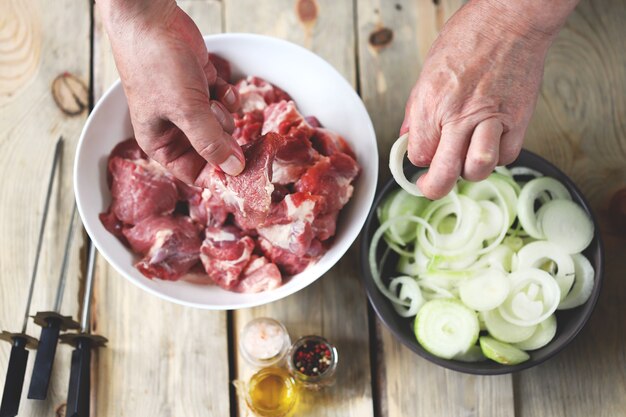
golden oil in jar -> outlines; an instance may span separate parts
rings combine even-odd
[[[247,385],[247,390],[246,401],[251,410],[257,415],[261,417],[282,417],[290,415],[297,403],[298,397],[297,387],[293,378],[285,369],[274,367],[262,369],[253,375]]]

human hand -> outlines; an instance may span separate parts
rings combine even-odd
[[[406,105],[405,118],[399,134],[409,133],[408,157],[415,166],[429,167],[428,172],[419,178],[417,185],[425,196],[434,200],[445,196],[453,187],[459,176],[475,181],[486,178],[496,166],[511,163],[520,152],[524,136],[537,99],[546,53],[558,30],[578,0],[555,0],[553,4],[531,0],[504,2],[496,0],[474,0],[465,5],[446,24],[429,52],[418,80]]]
[[[215,67],[211,63],[201,34],[191,18],[182,11],[173,0],[98,0],[98,5],[108,32],[117,66],[128,102],[136,140],[146,153],[185,183],[203,186],[212,165],[218,165],[226,174],[237,175],[243,170],[245,161],[240,147],[230,135],[234,129],[234,123],[230,112],[238,110],[239,102],[236,90],[218,77]]]

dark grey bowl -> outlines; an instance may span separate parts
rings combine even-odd
[[[517,365],[502,365],[490,360],[481,362],[469,363],[439,358],[428,352],[419,345],[413,332],[413,318],[403,318],[396,313],[391,303],[378,289],[373,281],[368,262],[368,254],[369,244],[379,224],[376,209],[384,198],[392,191],[400,187],[391,178],[376,198],[365,225],[361,248],[361,261],[362,275],[369,300],[379,318],[399,340],[417,354],[438,365],[457,371],[474,374],[487,375],[505,374],[529,368],[541,363],[554,356],[566,347],[582,329],[588,320],[596,304],[600,291],[604,268],[604,255],[597,222],[587,202],[580,191],[566,175],[548,161],[529,151],[522,150],[518,158],[511,166],[525,166],[557,179],[565,185],[572,195],[574,201],[580,204],[591,217],[595,226],[595,237],[584,253],[595,268],[595,279],[593,291],[589,300],[582,306],[569,310],[557,311],[557,333],[553,340],[543,348],[529,352],[530,360]],[[396,260],[391,253],[382,272],[382,278],[384,282],[394,275],[393,268]],[[405,164],[405,172],[409,178],[419,169],[410,164]],[[385,242],[381,239],[378,250],[378,260],[386,247]]]

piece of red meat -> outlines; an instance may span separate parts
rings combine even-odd
[[[131,228],[125,228],[123,232],[133,251],[144,256],[135,266],[143,275],[149,278],[159,278],[165,280],[177,280],[186,273],[192,266],[198,262],[201,242],[200,233],[190,218],[185,216],[151,216],[144,219]]]
[[[234,214],[236,221],[243,229],[254,229],[265,221],[270,209],[274,187],[272,183],[272,166],[276,153],[284,142],[284,137],[270,132],[254,143],[244,148],[244,154],[246,161],[246,166],[242,173],[237,176],[229,176],[216,169],[211,177],[208,187],[215,196],[225,203],[226,207]]]
[[[315,149],[321,154],[325,156],[329,156],[337,152],[341,152],[345,153],[356,160],[356,155],[344,138],[338,134],[323,128],[316,128],[314,133],[310,139],[313,147]]]
[[[241,278],[234,290],[241,293],[256,293],[273,289],[279,287],[282,283],[282,278],[281,273],[277,266],[269,261],[266,257],[262,256],[252,255],[251,259],[241,275]]]
[[[297,256],[304,256],[308,251],[313,240],[316,236],[313,226],[316,218],[320,212],[323,198],[319,196],[314,196],[308,193],[297,192],[297,193],[287,195],[281,202],[273,204],[272,209],[266,220],[265,225],[257,229],[259,235],[271,242],[273,246],[286,250]]]
[[[269,260],[277,265],[280,271],[288,275],[294,275],[303,271],[309,265],[319,259],[323,253],[323,247],[317,239],[312,241],[306,254],[302,255],[297,255],[283,248],[278,247],[274,245],[269,241],[263,237],[259,237],[258,242],[258,246],[263,253]]]
[[[352,195],[353,190],[352,181],[359,175],[359,167],[354,159],[343,153],[335,153],[328,157],[323,157],[302,176],[295,186],[296,190],[302,192],[306,192],[324,197],[324,206],[323,213],[337,212],[346,204]]]
[[[235,129],[232,135],[235,140],[242,146],[255,141],[261,136],[261,134],[264,118],[262,110],[253,110],[242,115],[235,113],[233,117],[235,125]]]
[[[114,147],[109,156],[109,160],[115,156],[130,160],[145,159],[149,159],[145,153],[139,146],[137,142],[134,137],[132,137],[121,142]]]
[[[306,122],[314,128],[321,128],[322,126],[319,120],[314,116],[306,116],[305,118]]]
[[[217,76],[223,79],[224,81],[229,82],[231,77],[231,67],[229,61],[214,53],[208,53],[208,57],[210,61],[214,66],[217,72]]]
[[[174,211],[178,198],[178,191],[174,177],[154,161],[139,159],[133,161],[115,156],[109,160],[109,170],[112,175],[111,191],[112,199],[110,210],[119,220],[128,225],[133,225],[152,215],[165,215],[170,214]]]
[[[123,233],[124,224],[112,213],[110,209],[107,212],[99,214],[99,218],[105,229],[122,241],[126,246],[128,243]]]
[[[207,227],[205,234],[205,239],[200,249],[200,258],[207,274],[214,283],[227,290],[233,290],[239,282],[239,278],[242,272],[248,264],[255,246],[254,240],[248,236],[243,235],[240,230],[233,226],[224,226],[220,228],[212,227]]]
[[[179,190],[180,198],[188,203],[190,217],[195,222],[203,229],[207,226],[220,226],[226,222],[229,212],[227,208],[220,199],[216,198],[210,189],[205,189],[198,187],[192,186],[179,182],[177,184]]]
[[[264,121],[262,131],[262,135],[271,132],[275,132],[285,136],[291,136],[303,139],[308,139],[313,135],[314,130],[306,121],[302,115],[298,111],[293,101],[281,101],[270,105],[264,110]]]
[[[258,77],[253,76],[249,76],[237,82],[235,86],[239,94],[241,106],[241,112],[246,113],[255,110],[262,110],[270,104],[285,100],[291,100],[291,97],[283,90]]]
[[[320,215],[315,218],[312,224],[312,229],[315,237],[321,241],[324,241],[335,235],[337,219],[339,214],[336,210],[335,212],[331,212]]]
[[[295,136],[285,136],[285,142],[278,151],[274,160],[272,168],[273,173],[272,182],[275,184],[282,184],[282,185],[294,183],[301,177],[303,173],[319,159],[319,154],[311,145],[308,139]]]

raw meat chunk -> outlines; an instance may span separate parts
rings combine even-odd
[[[112,175],[111,194],[113,200],[109,210],[121,221],[126,224],[133,225],[152,215],[165,215],[170,214],[174,211],[178,198],[178,190],[173,176],[165,172],[163,168],[155,162],[141,159],[132,161],[115,156],[109,162],[109,170]]]
[[[288,184],[296,182],[308,168],[314,164],[319,158],[319,154],[311,145],[309,139],[291,136],[287,136],[284,143],[278,151],[274,160],[272,168],[273,173],[272,182],[275,184]]]
[[[233,117],[235,125],[235,129],[233,132],[233,138],[242,146],[255,141],[261,136],[261,134],[264,118],[262,110],[254,110],[243,114],[244,115],[233,114]]]
[[[201,242],[199,231],[189,217],[151,216],[137,223],[134,227],[124,229],[123,233],[134,251],[144,256],[135,266],[144,275],[149,278],[159,278],[165,280],[176,280],[189,271],[192,266],[198,262]]]
[[[282,283],[281,272],[275,264],[269,262],[269,260],[263,256],[259,256],[253,255],[249,263],[244,270],[242,274],[241,279],[234,290],[243,293],[255,293],[265,291],[279,287]]]
[[[250,76],[241,80],[235,85],[240,97],[241,111],[245,113],[255,110],[262,110],[270,104],[278,102],[282,100],[291,100],[291,97],[281,89],[258,77]]]
[[[256,142],[244,149],[244,154],[247,162],[244,171],[236,177],[226,175],[216,169],[215,174],[211,177],[210,190],[216,197],[220,198],[235,216],[237,223],[245,229],[253,229],[262,224],[269,213],[274,187],[272,183],[272,165],[277,151],[284,142],[284,137],[273,133],[269,133]]]
[[[264,121],[262,131],[262,135],[272,131],[285,136],[291,136],[302,139],[308,139],[314,134],[314,129],[308,124],[304,118],[298,111],[293,101],[283,101],[269,105],[264,111]]]
[[[327,213],[339,211],[348,201],[352,195],[353,187],[351,183],[359,174],[359,168],[355,160],[343,153],[335,153],[328,157],[322,157],[315,165],[308,169],[296,184],[296,191],[308,192],[314,195],[319,195],[324,197],[324,206],[323,213]]]
[[[322,255],[323,251],[322,247],[319,241],[315,240],[312,241],[308,251],[304,256],[300,256],[293,253],[288,250],[275,246],[269,241],[263,237],[259,237],[258,244],[262,252],[269,260],[277,265],[280,271],[288,275],[294,275],[303,271],[310,264],[318,259]]]
[[[322,127],[322,126],[318,119],[314,116],[307,116],[306,115],[305,120],[310,126],[314,128],[318,128]]]
[[[322,241],[326,240],[335,235],[337,219],[339,213],[338,211],[334,211],[316,217],[312,224],[312,228],[316,238]]]
[[[122,241],[124,244],[128,243],[123,233],[124,224],[113,214],[110,209],[104,213],[100,213],[99,218],[105,229]]]
[[[178,183],[179,192],[182,199],[188,203],[189,211],[189,215],[203,230],[205,226],[219,226],[225,223],[229,213],[223,202],[214,196],[211,190],[194,186],[190,186],[182,183]]]
[[[200,249],[200,258],[207,273],[214,283],[227,290],[233,290],[239,282],[239,276],[250,261],[255,244],[251,237],[242,235],[241,231],[232,225],[219,228],[213,227],[207,227],[204,241]]]
[[[345,153],[356,160],[356,156],[351,148],[345,140],[340,135],[323,128],[316,128],[311,140],[314,149],[315,149],[321,154],[325,156],[329,156],[337,152],[341,152]]]
[[[135,138],[132,137],[116,145],[109,156],[109,161],[114,157],[120,157],[126,159],[133,160],[144,159],[148,159],[147,155],[143,151],[139,146]]]

